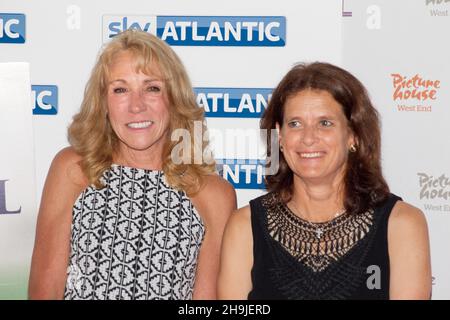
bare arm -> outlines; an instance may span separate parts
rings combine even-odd
[[[252,288],[251,271],[253,264],[253,240],[250,213],[250,208],[247,206],[235,212],[229,220],[225,232],[223,241],[221,262],[218,285],[218,299],[230,299],[242,300],[247,299],[248,295]]]
[[[63,299],[69,255],[70,243],[70,232],[72,216],[72,207],[77,197],[85,187],[85,182],[81,175],[81,170],[76,163],[80,159],[71,149],[67,148],[58,153],[53,161],[49,171],[43,191],[37,224],[36,235],[29,282],[29,299]]]
[[[427,224],[423,213],[418,209],[404,202],[397,202],[390,216],[388,226],[388,235],[390,266],[390,299],[429,299],[431,296],[431,268],[429,242]]]
[[[193,299],[199,300],[210,299],[216,299],[217,285],[217,278],[219,269],[221,244],[224,230],[229,217],[236,208],[236,196],[234,188],[227,182],[218,176],[214,175],[208,177],[204,188],[192,200],[194,205],[204,220],[206,232],[199,254],[197,267],[196,278],[193,295]]]

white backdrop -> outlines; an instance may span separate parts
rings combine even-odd
[[[448,132],[450,116],[450,42],[442,35],[450,31],[450,2],[439,0],[345,0],[345,11],[351,13],[352,17],[343,17],[343,64],[366,85],[376,106],[382,117],[382,149],[384,173],[392,191],[424,212],[428,222],[430,234],[433,280],[433,299],[450,299],[450,259],[448,247],[450,243],[450,136]]]
[[[445,273],[450,264],[446,246],[449,240],[446,230],[450,223],[450,209],[428,210],[425,206],[445,207],[450,201],[438,197],[433,199],[420,198],[421,185],[418,172],[436,178],[450,174],[444,166],[449,158],[445,119],[449,119],[449,78],[448,45],[440,36],[450,25],[448,16],[432,17],[429,11],[436,8],[445,13],[450,4],[426,4],[427,0],[411,0],[379,1],[355,0],[278,1],[232,0],[222,2],[202,0],[183,1],[179,0],[128,1],[108,0],[14,1],[0,2],[0,62],[29,61],[34,95],[33,110],[34,153],[36,172],[36,198],[40,199],[43,184],[51,161],[56,152],[67,144],[66,129],[80,105],[84,87],[101,45],[110,33],[123,27],[125,17],[128,25],[153,28],[156,19],[159,28],[164,20],[181,21],[200,21],[199,16],[218,16],[209,20],[237,22],[254,21],[266,27],[271,23],[280,22],[279,26],[271,29],[262,41],[245,41],[246,31],[242,33],[242,39],[230,47],[231,42],[204,41],[197,45],[188,39],[173,47],[185,64],[199,98],[199,103],[210,108],[215,103],[211,96],[221,97],[230,96],[230,100],[217,98],[218,112],[208,112],[208,127],[216,131],[214,150],[217,159],[244,160],[247,166],[225,165],[223,174],[237,189],[239,207],[247,204],[249,200],[261,194],[264,190],[254,188],[258,181],[256,175],[249,175],[250,180],[245,181],[246,170],[256,173],[256,167],[248,164],[261,157],[261,148],[243,149],[244,139],[238,139],[241,144],[234,148],[224,147],[229,141],[221,142],[218,132],[229,137],[232,129],[258,128],[259,114],[250,107],[239,113],[239,106],[246,95],[251,97],[253,105],[264,106],[273,88],[294,63],[301,61],[326,61],[348,68],[366,84],[382,116],[383,126],[383,163],[386,177],[393,191],[425,212],[429,221],[432,244],[434,284],[434,298],[450,299],[450,278]],[[441,81],[434,100],[422,103],[414,100],[394,101],[393,72],[411,78],[418,74],[424,79]],[[432,104],[432,112],[399,112],[397,105],[413,105]],[[0,298],[11,296],[12,289],[0,286]],[[20,198],[20,193],[9,192],[10,202]],[[6,225],[12,225],[11,217],[4,216],[0,222]],[[270,43],[270,36],[281,35],[281,41]],[[31,211],[27,221],[34,223],[36,211]],[[431,186],[429,190],[441,188],[445,194],[450,182],[442,187]],[[11,239],[1,233],[0,241],[11,243]],[[10,171],[22,170],[18,164],[9,166]],[[31,253],[31,245],[23,249],[26,256]],[[236,168],[241,169],[240,177],[233,177]],[[0,251],[0,265],[4,264],[4,252]],[[24,269],[29,268],[29,261],[23,264]],[[20,22],[13,26],[11,18]],[[228,112],[224,110],[228,101]],[[25,16],[7,15],[13,13]]]

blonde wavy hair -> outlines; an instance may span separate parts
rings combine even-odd
[[[117,54],[124,51],[131,52],[136,60],[136,70],[151,75],[151,67],[157,65],[164,80],[169,106],[170,117],[168,134],[163,148],[162,161],[162,167],[168,183],[176,189],[185,191],[188,195],[192,195],[199,191],[203,181],[203,176],[210,174],[215,171],[215,163],[212,157],[202,160],[200,164],[194,163],[175,164],[171,158],[172,151],[179,142],[170,140],[171,133],[177,129],[186,129],[190,134],[190,154],[208,154],[207,150],[209,142],[207,137],[194,137],[194,121],[201,121],[203,134],[206,130],[204,122],[204,110],[197,105],[190,80],[182,63],[178,56],[165,42],[150,34],[142,31],[128,30],[114,37],[102,50],[94,67],[85,89],[84,98],[79,113],[73,117],[73,121],[68,129],[68,140],[77,153],[82,157],[80,165],[89,182],[99,188],[103,187],[100,179],[105,170],[109,169],[113,161],[113,155],[118,149],[119,141],[109,122],[107,115],[107,101],[106,97],[109,78],[109,69]]]

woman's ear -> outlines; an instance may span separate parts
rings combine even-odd
[[[359,145],[357,137],[355,136],[353,132],[350,133],[348,148],[351,152],[355,152]]]

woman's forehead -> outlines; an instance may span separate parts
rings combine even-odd
[[[291,95],[286,99],[285,106],[295,106],[299,107],[304,106],[314,106],[321,107],[325,108],[330,107],[332,108],[336,106],[340,106],[340,103],[336,101],[332,94],[325,90],[312,90],[308,89],[306,90],[302,90]]]
[[[116,66],[123,67],[127,67],[132,70],[138,73],[141,72],[149,76],[164,79],[161,69],[160,65],[155,56],[145,56],[143,54],[129,50],[122,50],[113,55],[110,61],[107,69],[109,74]]]

